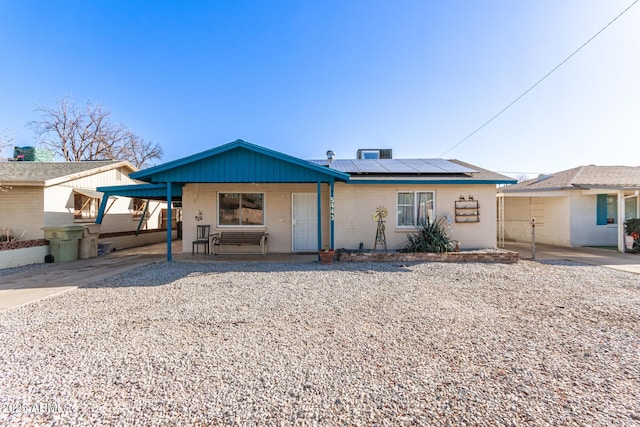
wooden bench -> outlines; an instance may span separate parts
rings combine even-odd
[[[238,246],[251,245],[259,246],[263,256],[267,255],[267,239],[268,233],[262,232],[239,231],[237,232],[226,231],[214,233],[212,235],[213,254],[221,254],[219,246],[228,245]],[[242,254],[248,252],[223,252],[226,254]]]

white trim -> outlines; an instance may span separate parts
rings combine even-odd
[[[400,190],[396,191],[395,204],[395,228],[403,230],[411,230],[417,228],[417,224],[407,225],[402,225],[398,224],[398,195],[401,193],[413,193],[414,198],[413,202],[413,206],[414,210],[413,213],[414,219],[417,219],[417,210],[418,206],[417,199],[417,193],[432,193],[433,217],[429,220],[434,220],[437,215],[436,206],[436,190]]]

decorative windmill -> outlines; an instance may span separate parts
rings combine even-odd
[[[381,244],[384,248],[385,251],[387,251],[387,246],[386,242],[384,218],[386,218],[388,214],[388,210],[383,206],[378,206],[375,211],[373,217],[377,222],[377,228],[374,246],[374,252],[376,249],[378,244]]]

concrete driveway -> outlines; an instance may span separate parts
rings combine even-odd
[[[116,252],[103,256],[63,263],[44,264],[9,275],[0,276],[0,311],[16,307],[92,283],[102,280],[107,277],[126,271],[130,269],[164,259],[164,253],[154,253],[156,249],[135,248]]]
[[[552,260],[564,260],[577,262],[586,264],[602,266],[614,269],[640,274],[640,254],[620,253],[611,249],[588,247],[580,247],[572,248],[543,244],[536,244],[536,255],[535,259],[539,261]],[[532,250],[531,243],[505,242],[505,249],[515,251],[519,253],[521,259],[532,260]]]

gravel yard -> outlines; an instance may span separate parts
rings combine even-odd
[[[71,425],[500,425],[640,425],[640,275],[571,263],[545,264],[521,260],[518,264],[386,264],[340,263],[330,266],[284,263],[159,263],[118,275],[93,286],[72,291],[0,314],[0,425],[50,424]]]

